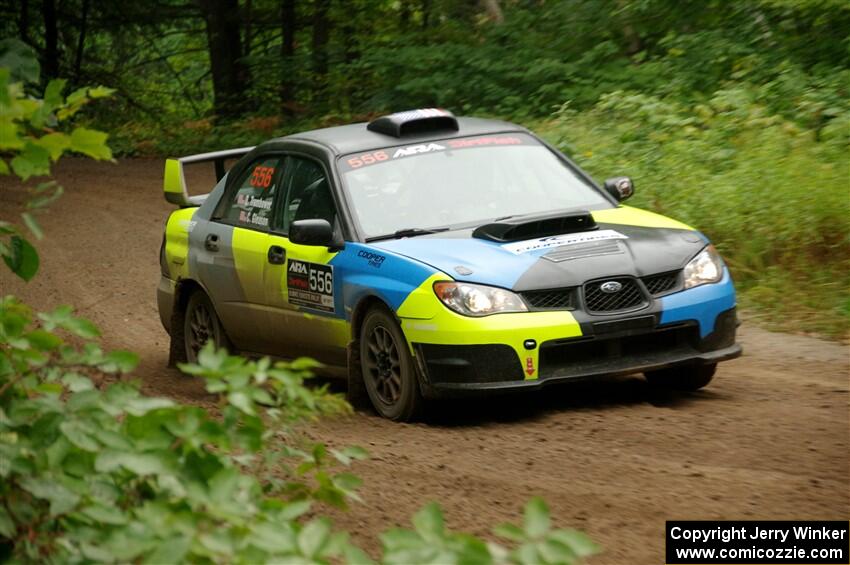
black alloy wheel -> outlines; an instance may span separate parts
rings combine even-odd
[[[422,400],[415,371],[414,363],[402,331],[393,316],[384,308],[374,308],[366,314],[363,322],[360,339],[361,368],[366,389],[372,404],[378,413],[386,418],[398,421],[409,421],[415,418],[421,408]]]
[[[186,361],[192,363],[197,362],[198,353],[208,341],[212,340],[216,347],[227,347],[228,343],[219,319],[209,298],[202,291],[195,291],[189,299],[184,316],[184,338]]]
[[[367,338],[367,348],[366,365],[372,379],[375,384],[376,392],[381,402],[391,405],[397,402],[401,393],[401,370],[398,349],[393,337],[387,328],[380,326],[376,326]]]

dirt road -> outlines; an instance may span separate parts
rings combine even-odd
[[[441,404],[426,424],[396,425],[366,413],[319,423],[309,433],[333,445],[362,444],[373,456],[354,469],[364,480],[363,503],[347,514],[334,513],[335,521],[368,547],[375,548],[375,533],[396,524],[407,524],[414,510],[431,499],[442,501],[451,527],[484,535],[498,522],[518,519],[522,505],[531,495],[542,495],[550,504],[556,524],[585,530],[606,549],[593,563],[662,563],[665,519],[847,519],[850,515],[848,347],[815,339],[767,332],[745,323],[740,332],[746,356],[722,366],[710,388],[694,394],[655,393],[637,376],[555,388],[540,394]],[[154,293],[159,269],[157,256],[165,217],[170,209],[161,196],[161,160],[126,160],[114,165],[72,160],[61,163],[55,175],[68,192],[42,219],[47,237],[41,245],[43,271],[30,285],[21,284],[0,268],[0,294],[14,293],[42,309],[69,302],[101,327],[108,347],[132,349],[141,355],[140,375],[148,392],[196,402],[203,397],[200,385],[166,368],[168,338],[158,320]],[[0,217],[10,218],[24,197],[7,176],[0,179]]]

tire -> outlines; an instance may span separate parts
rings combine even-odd
[[[217,348],[229,348],[229,343],[221,323],[209,298],[204,292],[196,291],[189,298],[184,315],[183,337],[186,361],[190,363],[197,363],[197,354],[207,341],[212,340]]]
[[[694,365],[689,365],[685,366],[646,372],[645,377],[650,384],[657,386],[679,390],[688,391],[696,391],[708,385],[712,380],[716,370],[717,364]]]
[[[406,422],[415,419],[422,407],[423,401],[419,388],[414,362],[401,329],[392,315],[384,308],[373,308],[365,316],[361,327],[360,338],[360,364],[366,391],[373,406],[380,415],[390,420]]]

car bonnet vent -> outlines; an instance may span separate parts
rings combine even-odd
[[[399,138],[406,136],[437,131],[459,131],[458,121],[453,114],[446,110],[434,108],[427,108],[395,113],[377,118],[367,125],[368,130]]]
[[[498,221],[478,227],[473,232],[473,237],[490,240],[500,243],[518,241],[526,239],[552,236],[594,230],[598,228],[591,214],[585,212],[577,214],[529,218],[528,217]]]

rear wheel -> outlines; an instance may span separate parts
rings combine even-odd
[[[708,385],[712,380],[716,370],[716,363],[711,364],[697,365],[691,365],[685,366],[646,372],[645,377],[650,384],[678,390],[691,391],[696,391]]]
[[[413,360],[400,327],[391,314],[385,308],[374,308],[366,314],[362,326],[360,338],[360,359],[363,378],[366,390],[373,406],[381,416],[397,421],[409,421],[415,418],[421,408],[423,402],[419,389]]]
[[[210,300],[205,293],[196,290],[189,298],[184,316],[184,336],[185,354],[187,362],[192,363],[196,362],[198,353],[208,341],[212,340],[216,347],[228,347],[229,343],[220,321]]]

